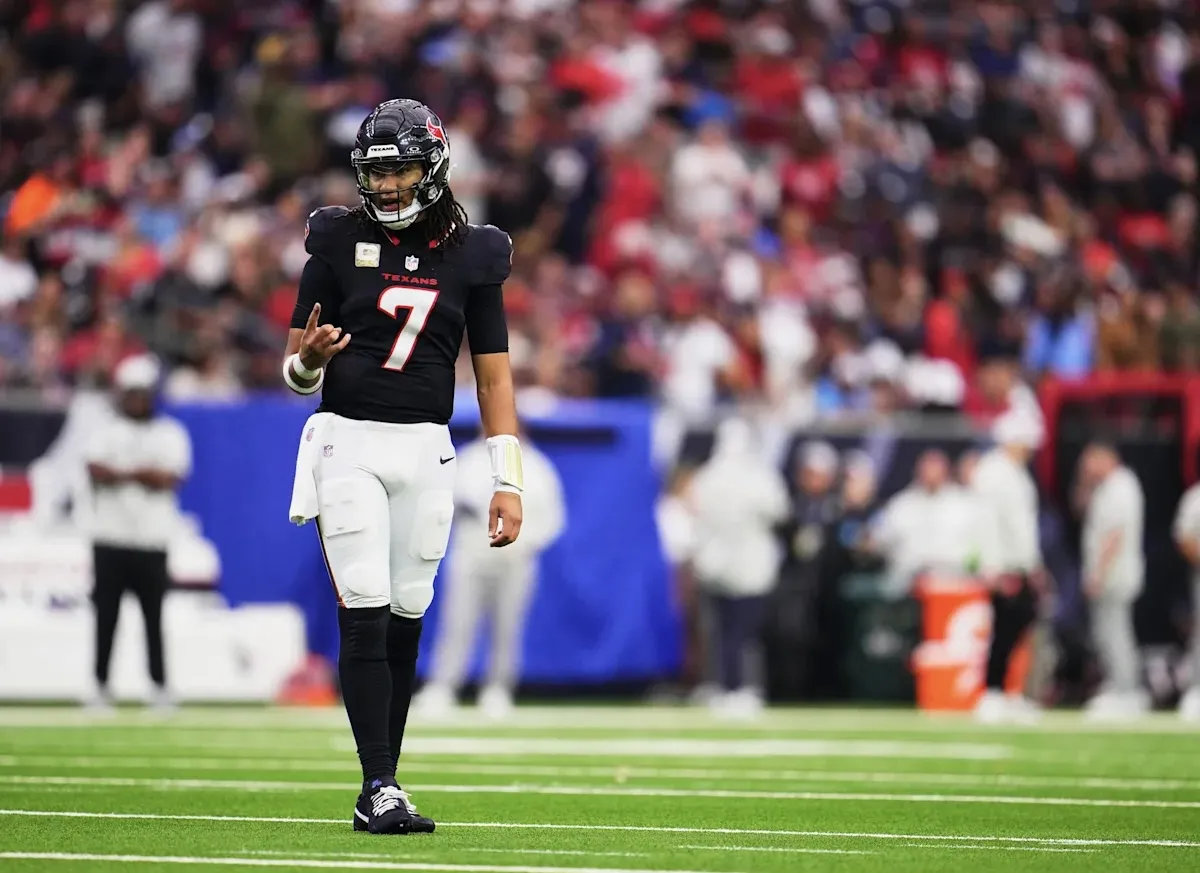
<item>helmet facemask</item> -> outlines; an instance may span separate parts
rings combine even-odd
[[[433,186],[430,169],[425,160],[377,159],[355,159],[354,163],[359,191],[364,207],[373,218],[387,228],[397,230],[406,228],[412,224],[423,210],[439,198],[441,191]]]

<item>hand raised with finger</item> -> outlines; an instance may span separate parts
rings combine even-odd
[[[313,308],[304,329],[298,354],[302,365],[309,370],[316,370],[325,366],[332,357],[345,348],[351,339],[351,335],[330,324],[319,325],[321,306],[318,302]]]

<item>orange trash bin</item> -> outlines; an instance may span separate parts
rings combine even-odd
[[[913,654],[912,663],[915,679],[917,704],[920,709],[932,711],[963,711],[973,709],[984,689],[988,648],[992,626],[992,612],[988,590],[977,580],[970,577],[954,577],[928,575],[917,579],[915,590],[922,604],[922,642]],[[1020,692],[1029,670],[1031,656],[1028,639],[1023,639],[1014,652],[1005,681],[1005,690],[1010,693]]]

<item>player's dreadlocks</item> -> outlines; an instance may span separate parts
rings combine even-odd
[[[451,188],[447,186],[441,197],[422,212],[423,220],[418,221],[414,226],[420,229],[429,242],[439,241],[436,248],[445,249],[459,246],[467,236],[468,215],[465,209],[456,199]]]

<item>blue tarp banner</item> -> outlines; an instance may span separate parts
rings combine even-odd
[[[564,483],[569,525],[561,539],[543,557],[539,583],[526,630],[522,680],[543,683],[587,683],[666,676],[674,672],[680,657],[679,629],[653,515],[659,482],[650,460],[651,408],[645,404],[617,402],[563,402],[548,417],[526,419],[532,438],[555,464]],[[217,546],[223,565],[221,589],[230,604],[291,601],[305,612],[311,650],[335,659],[337,650],[336,604],[322,560],[314,525],[298,528],[287,521],[296,449],[311,404],[268,396],[237,405],[187,405],[168,409],[189,429],[194,445],[195,469],[182,494],[183,507],[200,518],[205,536]],[[478,423],[473,398],[463,397],[452,426],[457,443],[472,439]],[[426,620],[419,671],[424,675],[436,635],[438,604],[437,596]]]

